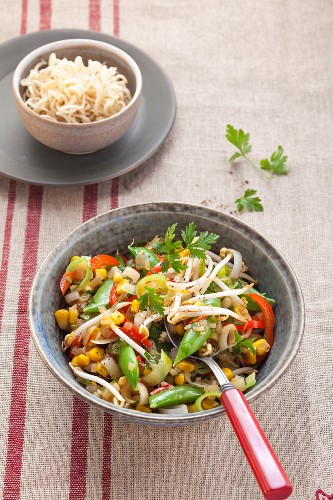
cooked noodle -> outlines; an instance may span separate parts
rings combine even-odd
[[[30,72],[27,78],[21,80],[21,85],[26,88],[23,97],[25,103],[31,110],[49,120],[67,123],[88,123],[101,120],[114,115],[122,110],[131,100],[131,95],[127,85],[127,79],[117,71],[116,67],[109,67],[97,61],[89,60],[86,67],[83,62],[82,57],[78,56],[72,61],[57,58],[55,53],[51,53],[48,63],[44,60],[38,63]]]

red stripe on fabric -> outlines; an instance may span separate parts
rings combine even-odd
[[[114,30],[114,34],[115,36],[119,36],[120,28],[120,23],[119,4],[119,0],[114,0],[113,5],[113,14]]]
[[[118,208],[119,202],[118,198],[119,194],[119,178],[117,178],[112,181],[111,192],[111,209],[113,209]]]
[[[75,397],[73,399],[72,432],[71,453],[70,476],[69,500],[84,500],[86,495],[86,482],[87,460],[87,448],[88,428],[89,414],[88,405],[83,401]]]
[[[2,292],[0,295],[0,331],[3,317],[4,304],[5,298],[5,294],[8,272],[8,267],[10,244],[11,240],[12,226],[14,211],[16,195],[16,181],[10,180],[8,188],[8,199],[6,215],[4,234],[4,239],[2,253],[2,259],[0,273],[0,281],[2,288]]]
[[[26,33],[27,29],[27,18],[28,4],[28,0],[22,0],[21,9],[22,14],[21,17],[21,23],[20,34],[22,35]]]
[[[84,193],[84,199],[83,208],[82,221],[84,222],[93,217],[97,215],[97,205],[98,185],[94,184],[92,185],[85,186]]]
[[[95,31],[100,31],[101,27],[101,13],[100,0],[90,0],[89,5],[89,29]]]
[[[51,27],[51,17],[52,11],[51,4],[51,0],[40,0],[40,30],[49,30]]]
[[[102,475],[102,499],[109,499],[111,494],[111,461],[112,439],[112,416],[107,413],[104,414],[103,445],[103,452]]]
[[[29,293],[37,268],[37,262],[41,213],[42,206],[43,188],[36,186],[31,186],[29,192],[23,258],[23,264],[18,302],[19,306],[17,314],[16,335],[14,346],[11,397],[11,407],[10,411],[7,450],[3,495],[3,500],[17,500],[20,496],[20,486],[25,423],[29,348],[30,335],[27,314]]]

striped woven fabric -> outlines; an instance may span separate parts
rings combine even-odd
[[[0,43],[32,31],[60,28],[88,29],[122,37],[146,51],[167,70],[175,86],[178,102],[178,116],[172,132],[157,154],[142,166],[119,179],[85,187],[47,188],[31,186],[0,176],[0,329],[0,370],[1,392],[0,415],[0,495],[5,500],[108,500],[259,500],[261,495],[227,420],[222,418],[192,428],[164,429],[139,427],[102,413],[75,398],[58,383],[43,365],[30,339],[27,318],[28,294],[37,268],[52,247],[73,228],[95,215],[117,207],[144,201],[183,201],[205,205],[228,212],[235,212],[234,199],[242,194],[246,185],[258,189],[266,210],[262,213],[245,213],[240,217],[268,237],[285,255],[295,270],[304,292],[307,310],[306,332],[301,350],[292,367],[279,383],[252,406],[294,486],[293,500],[315,499],[316,491],[333,492],[332,471],[333,432],[332,375],[333,357],[329,332],[328,311],[332,312],[328,283],[332,250],[332,180],[330,160],[333,156],[333,106],[332,79],[333,27],[332,4],[327,0],[262,3],[258,0],[243,2],[184,0],[71,0],[0,0]],[[223,136],[227,122],[251,131],[255,154],[266,156],[280,143],[284,145],[293,168],[287,177],[268,182],[241,163],[231,170],[227,160],[231,152]]]

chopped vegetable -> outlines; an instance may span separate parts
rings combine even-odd
[[[99,254],[94,257],[74,256],[65,270],[61,283],[61,292],[66,295],[55,315],[55,320],[63,334],[62,351],[69,351],[70,366],[78,380],[91,393],[108,403],[147,413],[184,414],[195,411],[206,411],[221,406],[216,379],[205,360],[220,349],[217,361],[229,381],[243,392],[255,385],[257,366],[269,353],[273,342],[274,315],[270,304],[275,301],[253,287],[255,280],[244,272],[245,264],[239,250],[223,247],[218,254],[213,252],[218,236],[207,231],[198,231],[194,223],[189,223],[181,233],[181,238],[176,238],[176,223],[169,227],[163,239],[157,236],[145,245],[129,245],[130,258],[117,253],[116,258],[106,254]],[[181,343],[177,349],[170,343],[164,321],[168,322]],[[191,359],[192,354],[201,359]]]
[[[172,387],[154,394],[149,397],[149,401],[150,407],[154,409],[156,408],[168,406],[177,404],[188,403],[195,401],[204,391],[202,388],[192,386],[188,385],[189,386],[182,386]]]
[[[117,259],[109,255],[103,254],[101,254],[91,258],[90,264],[92,269],[95,270],[103,267],[118,266],[120,263]]]

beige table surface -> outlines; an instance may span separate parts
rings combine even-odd
[[[115,207],[139,202],[169,200],[204,204],[228,213],[234,210],[234,199],[244,192],[244,181],[257,190],[265,206],[264,213],[244,213],[239,217],[269,238],[282,252],[295,270],[303,290],[306,306],[306,331],[300,351],[291,368],[274,388],[252,405],[255,412],[294,485],[293,500],[315,499],[317,489],[333,494],[332,456],[333,452],[332,349],[332,203],[333,110],[333,2],[329,0],[246,0],[210,0],[206,2],[195,0],[58,0],[0,0],[0,42],[38,29],[71,28],[91,29],[118,36],[140,47],[163,66],[173,81],[178,101],[177,118],[172,132],[157,154],[136,170],[116,180],[85,188],[42,188],[0,178],[1,307],[0,366],[1,381],[0,426],[0,488],[4,499],[60,500],[64,499],[163,500],[254,500],[262,497],[225,417],[197,427],[176,429],[140,428],[104,414],[77,401],[57,382],[44,366],[30,341],[26,317],[27,296],[37,266],[60,239],[84,220]],[[255,158],[266,157],[281,143],[290,157],[290,175],[269,181],[243,163],[231,168],[227,161],[233,149],[224,138],[226,122],[251,132]]]

